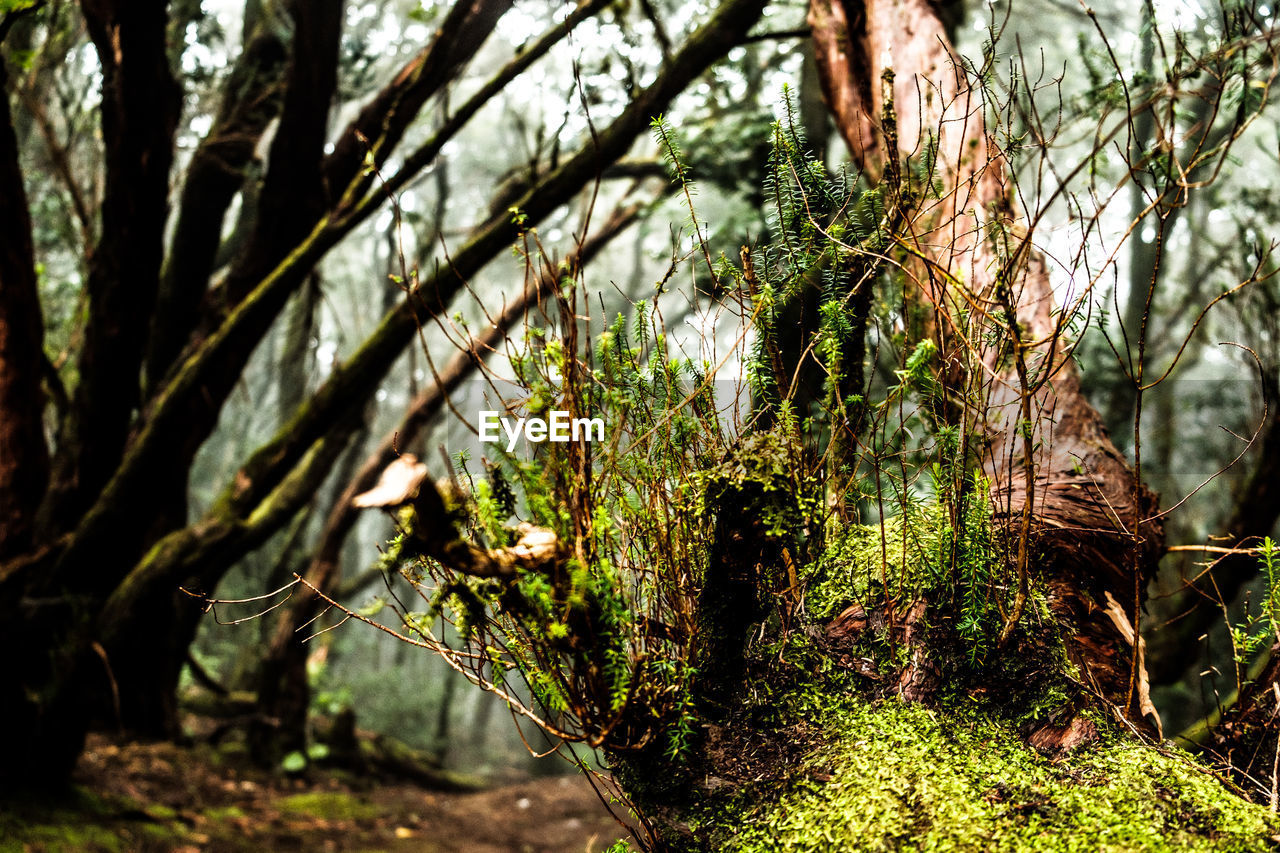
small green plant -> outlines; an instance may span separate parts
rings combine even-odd
[[[1255,612],[1247,595],[1245,599],[1243,620],[1228,624],[1232,650],[1232,658],[1235,665],[1237,685],[1243,687],[1247,679],[1246,670],[1252,663],[1261,649],[1280,643],[1280,561],[1275,542],[1271,537],[1265,537],[1257,549],[1259,569],[1265,584],[1261,604]]]
[[[1268,625],[1269,632],[1280,644],[1280,561],[1275,542],[1270,536],[1264,538],[1259,550],[1260,565],[1266,580],[1266,595],[1264,611],[1264,617]]]

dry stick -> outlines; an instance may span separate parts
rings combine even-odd
[[[1275,748],[1271,778],[1271,788],[1269,806],[1272,813],[1276,814],[1280,805],[1280,737],[1278,737]],[[1273,680],[1271,686],[1279,707],[1280,705],[1280,684]]]
[[[1006,284],[1001,290],[1001,296],[1009,313],[1011,335],[1013,339],[1015,366],[1020,386],[1020,405],[1022,422],[1018,426],[1023,435],[1024,468],[1026,495],[1022,509],[1017,547],[1018,588],[1013,606],[999,637],[998,646],[1003,647],[1009,639],[1022,615],[1029,592],[1028,551],[1035,490],[1034,455],[1031,403],[1032,394],[1028,381],[1024,345]]]

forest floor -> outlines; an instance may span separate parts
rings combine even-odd
[[[185,746],[163,743],[118,745],[94,735],[75,773],[73,795],[62,803],[34,802],[0,807],[0,851],[253,851],[276,850],[327,851],[394,851],[398,853],[599,853],[625,834],[581,775],[527,778],[468,793],[433,792],[411,784],[367,779],[337,772],[311,771],[306,778],[285,778],[259,769],[241,758],[205,745]]]

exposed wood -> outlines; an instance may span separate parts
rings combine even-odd
[[[323,254],[386,204],[381,188],[359,191],[334,213],[335,186],[318,181],[326,206],[259,276],[252,276],[229,314],[166,369],[139,414],[142,365],[158,286],[178,94],[168,68],[165,3],[85,0],[83,9],[104,67],[102,125],[107,161],[102,231],[90,276],[90,326],[58,470],[58,489],[41,511],[52,545],[5,563],[6,585],[36,610],[6,608],[14,677],[0,688],[0,703],[13,710],[23,734],[8,765],[38,770],[49,782],[61,778],[77,752],[95,688],[111,689],[127,705],[145,693],[130,686],[175,680],[190,634],[183,618],[157,626],[153,615],[174,610],[176,583],[212,584],[241,556],[266,541],[313,494],[357,427],[358,413],[420,326],[461,291],[468,278],[508,248],[520,230],[505,213],[477,227],[474,237],[385,317],[378,329],[241,471],[202,520],[174,530],[182,505],[172,494],[173,477],[157,488],[157,474],[188,469],[253,351]],[[651,85],[637,93],[631,106],[517,200],[534,224],[572,200],[647,131],[650,119],[742,38],[764,10],[764,0],[729,0],[678,50]],[[459,73],[467,51],[479,46],[502,4],[466,3],[469,36],[439,45],[440,60],[425,61],[397,80],[384,117],[365,111],[376,127],[367,136],[384,156],[428,99]],[[311,131],[305,146],[312,153],[323,145],[324,71],[294,63],[290,72],[300,105],[293,116]],[[332,5],[300,5],[295,56],[319,57],[334,44]],[[166,708],[126,709],[162,721],[172,716]],[[298,174],[316,175],[313,156],[300,157]],[[514,559],[527,558],[541,547],[530,540]],[[92,422],[94,447],[80,441]],[[276,152],[273,161],[295,156],[291,150]],[[363,172],[363,153],[350,172]],[[514,62],[501,73],[519,73]]]

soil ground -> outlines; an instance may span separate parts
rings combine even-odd
[[[166,743],[118,745],[95,735],[77,769],[74,794],[63,803],[34,802],[0,807],[0,851],[245,851],[290,850],[305,851],[376,850],[400,853],[599,853],[625,834],[581,775],[525,779],[470,793],[442,793],[399,782],[374,781],[336,772],[312,771],[306,779],[274,776],[256,768],[239,756],[204,745],[188,747]]]

